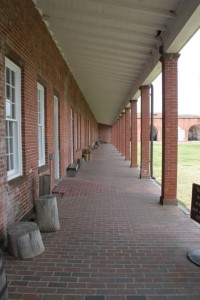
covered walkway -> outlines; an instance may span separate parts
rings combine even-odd
[[[55,233],[42,234],[46,250],[39,256],[27,261],[20,261],[6,255],[6,271],[9,281],[9,299],[76,300],[145,300],[200,299],[200,269],[186,258],[188,249],[200,248],[200,231],[197,225],[192,222],[187,214],[179,207],[159,205],[160,189],[155,182],[149,179],[139,179],[139,169],[129,167],[131,161],[125,161],[112,145],[106,144],[95,150],[93,160],[86,163],[85,167],[80,170],[76,178],[64,178],[55,191],[62,193],[58,200],[61,230]]]

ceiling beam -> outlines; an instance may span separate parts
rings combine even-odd
[[[119,44],[112,41],[112,39],[105,40],[96,38],[97,39],[90,39],[89,37],[85,36],[75,36],[73,35],[69,40],[64,33],[59,32],[55,34],[56,39],[63,41],[63,43],[67,45],[65,46],[70,46],[70,44],[79,44],[82,48],[85,44],[88,48],[94,46],[103,48],[116,49],[124,51],[124,50],[141,55],[148,55],[152,52],[158,50],[158,47],[150,48],[151,47],[147,48],[146,46],[145,50],[137,46],[137,44],[130,46],[123,43],[119,45]],[[62,43],[58,43],[61,47],[62,47]]]
[[[79,29],[75,28],[71,26],[66,26],[66,24],[62,24],[62,26],[60,23],[56,25],[56,29],[55,34],[56,36],[56,32],[63,33],[63,37],[65,36],[66,39],[73,37],[74,38],[83,38],[81,39],[87,38],[87,39],[92,41],[96,40],[104,42],[106,41],[118,44],[125,44],[132,47],[138,47],[146,49],[156,49],[160,43],[161,43],[159,39],[154,39],[154,43],[153,41],[145,42],[143,42],[141,37],[137,37],[136,39],[134,35],[132,35],[132,37],[127,38],[117,37],[112,35],[108,35],[106,30],[102,31],[92,31],[83,27],[79,27]],[[53,27],[53,23],[52,25],[49,27]]]
[[[165,17],[170,19],[175,18],[175,11],[173,10],[169,10],[155,7],[155,6],[142,5],[137,3],[132,2],[134,1],[128,2],[127,2],[124,0],[100,0],[102,1],[96,0],[87,0],[85,1],[101,5],[108,6],[117,7],[122,9],[126,9],[143,13],[148,14],[150,14],[154,16],[160,16]]]
[[[133,63],[140,66],[140,65],[145,66],[145,61],[141,63],[141,59],[140,55],[138,58],[136,55],[122,55],[122,53],[120,52],[118,53],[110,51],[102,51],[98,52],[94,51],[88,51],[88,49],[80,48],[78,47],[74,49],[70,48],[67,49],[68,52],[67,53],[71,55],[71,57],[76,57],[77,52],[79,56],[84,58],[85,57],[97,57],[102,58],[102,57],[111,61],[119,61],[124,62]]]
[[[74,45],[83,49],[83,48],[88,50],[88,53],[95,51],[95,52],[100,53],[104,52],[105,53],[115,53],[119,54],[123,56],[128,56],[134,58],[142,59],[148,58],[152,56],[152,53],[142,50],[141,51],[133,49],[128,49],[125,47],[117,47],[110,45],[106,45],[99,43],[95,43],[95,45],[91,44],[90,45],[86,44],[84,44],[80,41],[72,40],[68,44],[66,40],[62,43],[64,44],[60,43],[61,48],[63,48],[63,50],[74,49]]]
[[[124,36],[124,35],[129,36],[130,39],[139,38],[143,40],[149,40],[147,41],[157,42],[156,31],[155,35],[146,32],[146,33],[141,31],[137,31],[133,28],[134,29],[129,29],[128,27],[124,29],[116,24],[116,26],[113,26],[109,24],[103,25],[105,24],[98,24],[92,19],[93,20],[87,19],[80,19],[74,20],[73,17],[69,18],[68,16],[67,20],[65,17],[64,22],[65,25],[66,23],[66,30],[71,27],[80,29],[80,25],[81,23],[83,25],[82,28],[87,28],[88,30],[105,32],[111,34],[111,35],[116,34]],[[48,16],[47,15],[43,15],[43,19],[50,22],[52,26],[56,24],[57,27],[57,17],[52,15]]]
[[[84,76],[84,78],[88,78],[88,80],[93,81],[93,80],[97,81],[98,81],[99,77],[100,78],[104,79],[107,83],[108,85],[108,80],[113,80],[119,83],[121,82],[122,83],[130,85],[131,83],[135,81],[134,76],[130,77],[130,75],[128,78],[124,76],[117,76],[119,75],[115,73],[109,74],[107,75],[113,75],[109,78],[105,77],[105,75],[103,74],[98,73],[98,71],[92,70],[90,70],[88,74],[83,70],[80,69],[80,72],[74,77],[78,77],[77,78],[81,75],[85,75]],[[94,80],[92,77],[92,75],[96,75],[96,77]],[[81,81],[84,80],[81,76]]]
[[[111,21],[119,23],[119,21],[125,25],[125,24],[133,26],[138,26],[142,28],[153,29],[157,31],[157,30],[166,31],[167,27],[164,25],[157,22],[150,22],[148,21],[144,22],[136,19],[136,18],[128,16],[124,17],[120,14],[116,14],[105,11],[103,13],[96,10],[92,10],[85,7],[85,9],[81,9],[80,7],[74,8],[67,3],[69,2],[66,2],[64,7],[65,11],[62,8],[58,9],[53,9],[49,8],[49,13],[47,14],[43,13],[43,18],[49,20],[52,18],[57,18],[58,20],[62,20],[64,21],[70,18],[71,14],[71,17],[76,16],[81,16],[81,18],[86,17],[87,19],[90,18],[95,18],[95,21],[98,22],[102,23],[102,18],[104,21]],[[45,7],[42,7],[43,11],[45,10]]]
[[[124,66],[129,65],[127,66],[133,65],[134,67],[138,66],[139,67],[144,67],[146,66],[146,62],[142,63],[142,61],[136,58],[135,59],[131,58],[124,57],[120,55],[116,55],[107,54],[106,56],[102,53],[97,53],[95,52],[89,53],[83,49],[77,48],[76,51],[68,50],[68,54],[70,58],[79,59],[87,60],[98,59],[101,61],[107,62],[109,63],[111,62],[116,64],[126,65]]]
[[[129,79],[138,78],[141,73],[142,72],[135,73],[125,72],[116,71],[116,69],[112,68],[105,68],[104,66],[104,71],[99,71],[99,68],[94,68],[90,66],[87,66],[87,64],[83,65],[73,65],[73,70],[75,71],[82,69],[83,69],[85,73],[88,72],[89,72],[91,77],[91,73],[92,73],[96,72],[96,74],[98,74],[105,78],[105,79],[109,80],[110,76],[110,75],[115,77],[116,78],[123,79],[125,78]]]
[[[117,79],[124,81],[128,80],[132,81],[134,78],[138,78],[138,75],[130,74],[119,74],[112,70],[106,70],[106,72],[104,73],[99,73],[99,70],[97,69],[89,68],[91,67],[86,68],[86,67],[82,69],[84,71],[81,71],[81,69],[79,66],[80,74],[86,72],[84,73],[89,72],[89,73],[92,78],[92,74],[96,74],[97,78],[99,76],[101,76],[106,79],[109,80],[109,76],[113,76],[111,77]],[[76,68],[73,68],[73,70],[76,70]]]
[[[142,71],[144,66],[142,64],[141,66],[132,64],[130,62],[122,63],[121,63],[117,61],[113,62],[108,60],[99,59],[96,57],[91,57],[87,59],[83,59],[83,57],[74,57],[74,58],[69,55],[69,62],[79,66],[83,64],[85,65],[89,65],[95,67],[100,67],[100,70],[104,69],[104,67],[106,67],[111,68],[128,72],[132,72],[133,73],[137,70]]]

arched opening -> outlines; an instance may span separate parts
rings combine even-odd
[[[194,125],[190,127],[188,134],[188,140],[191,141],[199,141],[200,139],[200,125]]]
[[[156,127],[154,125],[153,128],[153,141],[157,141],[158,137],[158,131]],[[151,127],[150,129],[150,141],[151,139]]]

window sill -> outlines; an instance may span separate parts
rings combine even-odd
[[[26,183],[27,177],[28,176],[21,176],[16,178],[15,178],[8,181],[7,183],[8,191],[10,191],[16,188],[20,185],[24,183],[25,181]]]

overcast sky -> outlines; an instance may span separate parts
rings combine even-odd
[[[180,54],[181,54],[178,63],[178,87],[179,91],[178,100],[178,114],[193,114],[200,115],[200,29],[190,40],[181,51]],[[162,112],[162,104],[161,75],[159,75],[157,79],[153,82],[154,86],[155,101],[154,104],[154,112]],[[138,109],[140,112],[140,106],[139,101]]]

